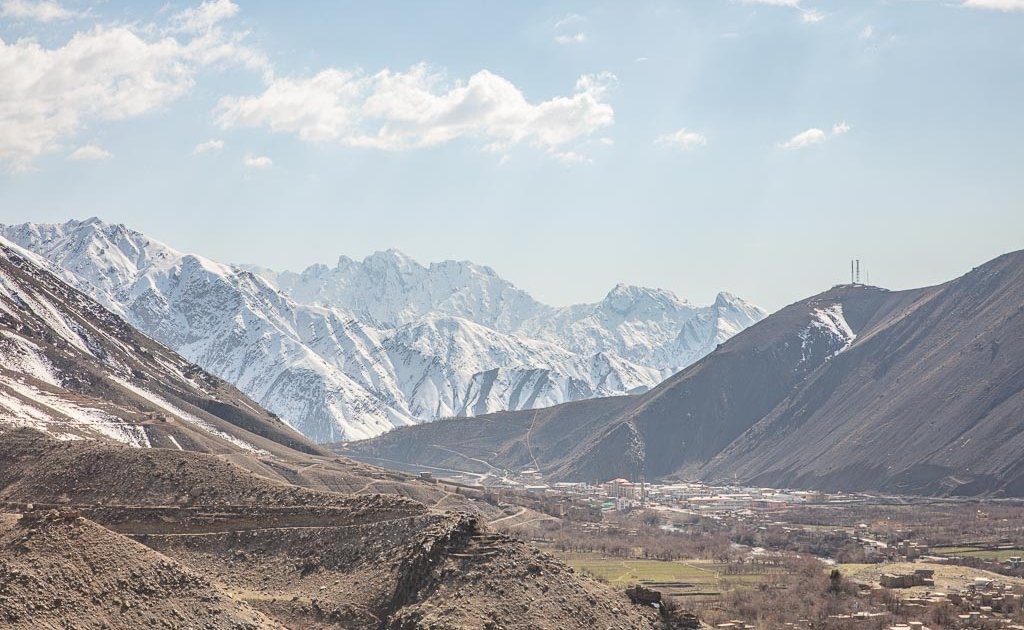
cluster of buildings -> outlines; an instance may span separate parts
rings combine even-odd
[[[934,586],[934,570],[930,569],[917,569],[912,572],[902,574],[886,573],[881,576],[879,581],[881,586],[885,588],[911,588],[917,586]]]
[[[489,500],[524,505],[555,516],[563,516],[572,520],[587,521],[600,520],[601,511],[627,511],[644,508],[682,512],[715,517],[730,515],[769,514],[775,511],[798,505],[857,500],[849,495],[836,495],[810,491],[783,491],[775,489],[708,485],[698,482],[687,482],[660,484],[617,478],[598,484],[575,482],[544,483],[536,471],[528,470],[515,475],[507,475],[484,486],[483,492]]]
[[[597,485],[582,483],[556,483],[547,488],[529,487],[532,491],[544,490],[551,492],[587,497],[602,504],[603,509],[615,509],[620,511],[641,508],[668,509],[709,515],[732,514],[754,511],[762,512],[782,509],[795,505],[842,501],[847,502],[852,499],[850,495],[834,495],[811,491],[783,491],[775,489],[708,485],[698,482],[686,482],[666,484],[647,483],[643,481],[635,482],[622,478],[616,478]]]
[[[1024,593],[1020,588],[984,577],[977,577],[963,588],[948,592],[926,591],[901,598],[902,611],[924,617],[933,606],[951,604],[958,611],[955,621],[955,627],[967,630],[987,630],[991,629],[1024,630],[1024,626],[1014,624],[1010,616],[1024,607]],[[879,582],[882,588],[902,589],[923,586],[934,586],[934,571],[930,569],[918,569],[912,572],[900,574],[886,573],[881,576]],[[911,628],[920,627],[912,623],[901,627]]]
[[[952,592],[946,595],[950,602],[967,612],[959,616],[961,621],[965,623],[982,621],[994,619],[998,620],[1006,614],[1019,610],[1024,606],[1024,593],[1008,584],[985,578],[976,578],[974,582],[959,592]]]

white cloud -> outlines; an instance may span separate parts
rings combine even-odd
[[[248,154],[243,157],[243,165],[248,168],[263,169],[270,168],[273,163],[270,157],[264,156],[256,156]]]
[[[614,145],[614,139],[613,139],[609,137],[602,137],[598,139],[599,143],[606,146],[610,146]]]
[[[707,144],[707,139],[703,134],[683,129],[677,131],[662,135],[655,139],[655,143],[673,146],[684,149],[689,149]]]
[[[807,9],[802,12],[801,19],[804,23],[816,23],[821,21],[826,17],[822,13],[816,10],[812,9]]]
[[[795,9],[801,13],[801,21],[805,23],[816,23],[821,21],[825,18],[824,14],[815,9],[803,7],[800,0],[739,0],[744,4],[754,4]]]
[[[577,32],[571,35],[567,34],[559,34],[554,37],[554,42],[561,44],[566,44],[583,43],[586,39],[584,32]]]
[[[197,7],[186,9],[174,16],[173,21],[176,27],[185,32],[203,32],[210,31],[220,22],[235,16],[239,10],[239,6],[230,0],[207,0]]]
[[[574,14],[567,15],[555,22],[553,29],[555,33],[554,38],[555,42],[563,45],[570,44],[579,44],[586,41],[586,34],[579,27],[586,22],[586,18],[579,14]]]
[[[779,144],[779,147],[785,149],[798,149],[825,142],[830,139],[845,134],[850,130],[850,126],[845,121],[834,124],[830,135],[818,128],[812,128],[797,134],[788,140]]]
[[[197,144],[191,154],[196,155],[211,151],[219,150],[223,148],[224,144],[223,140],[217,139],[210,139],[210,140]]]
[[[224,97],[215,109],[216,122],[222,127],[266,127],[274,131],[293,133],[303,140],[314,142],[330,141],[385,150],[401,150],[439,145],[463,137],[483,141],[485,150],[500,151],[520,143],[536,146],[553,155],[566,152],[565,145],[612,124],[615,115],[611,106],[602,100],[613,76],[609,74],[581,76],[573,94],[535,103],[529,102],[518,88],[507,79],[483,69],[464,81],[449,82],[444,75],[420,64],[405,72],[383,71],[370,75],[330,68],[304,79],[273,79],[261,95],[246,97]]]
[[[1024,11],[1024,0],[964,0],[962,6],[972,8],[995,10],[1006,12],[1015,11]]]
[[[238,63],[259,68],[266,67],[263,57],[242,44],[243,35],[223,31],[212,16],[198,20],[207,26],[203,33],[181,38],[157,26],[106,25],[98,24],[74,34],[64,44],[50,49],[34,39],[26,38],[9,43],[0,39],[0,144],[0,160],[14,170],[26,169],[41,154],[60,149],[64,140],[73,136],[91,121],[118,120],[134,117],[159,108],[182,96],[192,88],[197,72],[211,64]],[[172,23],[191,23],[200,18],[183,18],[184,13],[171,18]],[[209,2],[194,10],[202,13]]]
[[[55,1],[51,0],[1,0],[0,5],[0,16],[13,19],[24,19],[42,22],[49,22],[73,17],[74,13],[68,10]]]
[[[582,23],[586,21],[585,17],[576,13],[570,13],[556,21],[554,25],[554,29],[557,30]]]
[[[797,149],[823,142],[827,139],[827,135],[821,129],[815,128],[811,128],[794,136],[787,141],[778,145],[782,148],[791,149]]]
[[[68,155],[68,159],[79,161],[93,161],[104,160],[112,158],[113,154],[107,150],[97,145],[92,144],[79,147]]]

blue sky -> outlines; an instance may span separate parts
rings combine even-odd
[[[293,269],[395,247],[424,262],[452,258],[485,263],[547,303],[599,300],[616,282],[662,287],[701,303],[725,289],[773,309],[848,279],[848,259],[859,256],[873,283],[899,289],[947,280],[1001,253],[1024,247],[1024,0],[913,1],[705,0],[690,2],[269,2],[145,3],[0,0],[0,222],[54,221],[98,215],[218,260]]]

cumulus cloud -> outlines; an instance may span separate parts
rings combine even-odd
[[[193,155],[198,155],[206,152],[219,150],[223,148],[224,144],[223,140],[217,139],[211,139],[196,145],[192,152]]]
[[[812,128],[797,134],[786,141],[779,144],[779,147],[785,149],[799,149],[822,143],[830,139],[847,133],[850,129],[849,125],[845,121],[834,124],[830,135],[818,128]]]
[[[520,143],[540,147],[553,156],[567,152],[564,146],[613,123],[613,108],[602,100],[614,76],[607,74],[581,76],[573,93],[532,104],[510,80],[483,69],[465,81],[451,81],[422,63],[405,72],[382,71],[371,75],[330,68],[308,78],[281,78],[271,81],[262,94],[246,97],[224,97],[215,110],[215,120],[222,128],[265,127],[274,131],[291,133],[308,142],[332,142],[392,151],[440,145],[462,137],[480,140],[488,151],[500,151]]]
[[[1015,11],[1024,11],[1024,0],[964,0],[962,6],[972,8],[994,10],[1006,12]]]
[[[57,20],[67,19],[74,16],[74,13],[68,10],[55,1],[51,0],[1,0],[0,5],[0,16],[13,19],[32,20],[46,23]]]
[[[107,150],[95,144],[81,146],[77,148],[68,155],[68,159],[79,161],[93,161],[104,160],[112,158],[113,154]]]
[[[80,131],[94,123],[127,119],[161,109],[191,91],[201,71],[213,66],[240,65],[259,72],[266,85],[261,94],[221,99],[213,114],[220,127],[261,127],[295,134],[306,141],[326,141],[391,150],[437,145],[464,137],[480,142],[485,150],[498,151],[520,144],[538,147],[559,160],[573,161],[574,143],[613,123],[614,113],[605,96],[613,75],[585,75],[568,94],[530,102],[510,80],[483,69],[464,80],[453,80],[423,64],[402,72],[386,70],[370,73],[329,68],[306,78],[276,77],[265,55],[245,43],[246,34],[224,23],[238,14],[238,6],[230,0],[209,0],[161,18],[159,24],[94,23],[55,43],[28,38],[0,42],[0,163],[15,171],[27,169],[43,153],[66,150]],[[0,11],[50,20],[71,15],[53,0],[0,0]],[[556,25],[581,34],[582,16],[569,15]],[[218,149],[217,140],[195,146],[195,154]]]
[[[683,129],[677,131],[662,135],[657,138],[654,143],[672,146],[684,149],[689,149],[707,144],[707,139],[703,134]]]
[[[248,154],[243,157],[243,165],[248,168],[261,169],[270,168],[273,163],[270,157],[264,156],[256,156]]]
[[[184,13],[171,17],[172,24],[202,25],[203,33],[181,36],[175,31],[152,25],[97,25],[74,34],[62,45],[48,47],[34,39],[26,38],[10,43],[0,40],[0,124],[0,160],[14,170],[26,169],[41,154],[59,149],[65,139],[73,136],[91,121],[118,120],[134,117],[159,108],[182,96],[192,88],[197,74],[202,68],[219,63],[238,63],[256,67],[266,67],[263,57],[242,44],[243,34],[226,32],[216,24],[226,13],[223,0],[217,0],[199,6],[191,18]],[[221,7],[211,13],[210,7]]]
[[[239,12],[239,6],[230,0],[209,0],[196,7],[186,9],[175,15],[172,21],[178,29],[187,32],[206,32],[212,30],[217,24],[234,16]]]

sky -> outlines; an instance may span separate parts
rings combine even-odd
[[[1024,242],[1024,0],[747,0],[535,2],[157,2],[0,0],[0,223],[49,222],[94,216],[127,224],[176,248],[222,261],[293,270],[396,247],[421,262],[457,259],[486,264],[542,301],[557,305],[600,300],[616,282],[668,289],[703,304],[724,289],[771,310],[849,280],[849,260],[856,257],[873,284],[895,289],[942,283]]]

